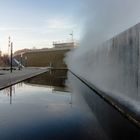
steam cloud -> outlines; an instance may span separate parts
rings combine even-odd
[[[126,64],[120,65],[118,61],[114,60],[117,64],[112,67],[108,67],[112,61],[107,55],[108,50],[110,45],[109,39],[115,36],[121,32],[136,24],[140,21],[140,1],[138,0],[85,0],[85,6],[82,10],[82,15],[86,15],[82,18],[86,19],[85,22],[84,34],[80,42],[80,46],[69,53],[66,59],[66,63],[68,64],[69,69],[86,79],[101,89],[105,90],[111,93],[116,92],[130,96],[131,92],[137,91],[136,86],[132,84],[133,87],[131,89],[131,74],[127,76],[123,75],[122,67],[125,67]],[[129,91],[128,86],[131,90]],[[107,42],[104,44],[105,40]],[[125,85],[122,84],[125,83]]]
[[[140,1],[138,0],[93,0],[85,0],[85,15],[84,19],[86,19],[84,31],[84,35],[81,41],[80,47],[83,47],[86,51],[88,48],[94,48],[99,44],[111,38],[119,33],[140,22],[140,15],[139,17],[140,9]]]

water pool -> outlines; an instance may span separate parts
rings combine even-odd
[[[98,140],[107,139],[102,130],[96,118],[84,100],[77,94],[75,92],[71,86],[69,86],[73,84],[67,84],[67,71],[63,70],[55,70],[40,75],[22,82],[0,91],[0,139],[3,140],[25,140],[23,139],[29,140],[33,139],[42,140],[70,140],[68,139],[77,140],[91,140],[89,139]]]

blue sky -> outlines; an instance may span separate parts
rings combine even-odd
[[[71,38],[70,34],[74,31],[74,39],[81,41],[86,50],[89,43],[93,48],[97,42],[101,42],[108,39],[134,25],[140,22],[140,17],[138,13],[140,13],[140,0],[80,0],[0,0],[0,49],[7,54],[8,50],[8,38],[10,34],[14,45],[14,51],[25,48],[31,48],[35,47],[38,48],[51,47],[53,41],[61,41],[70,40]]]
[[[80,33],[82,29],[82,25],[81,23],[80,16],[78,19],[78,14],[79,10],[83,5],[83,3],[79,0],[0,0],[0,48],[3,52],[7,52],[8,50],[8,36],[10,35],[14,44],[14,50],[16,50],[24,48],[33,48],[34,46],[38,48],[50,47],[52,43],[52,41],[60,41],[67,40],[71,39],[71,36],[69,35],[73,30],[74,34],[74,38],[78,40],[80,37]]]

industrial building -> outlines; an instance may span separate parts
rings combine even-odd
[[[64,61],[65,56],[70,50],[75,48],[76,46],[74,42],[53,42],[53,46],[54,46],[53,48],[49,48],[39,49],[29,50],[25,52],[19,53],[15,53],[14,58],[20,62],[20,63],[26,67],[48,67],[46,66],[57,68],[65,68],[67,67]]]

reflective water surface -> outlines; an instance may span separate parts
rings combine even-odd
[[[77,94],[73,91],[72,87],[68,86],[64,83],[69,83],[65,81],[67,78],[67,71],[61,70],[51,71],[25,81],[0,91],[0,139],[5,140],[25,140],[23,139],[29,140],[33,139],[42,140],[70,140],[68,139],[77,140],[91,140],[89,139],[98,140],[107,139],[99,125],[94,115],[84,100]],[[68,85],[72,84],[67,84]]]

